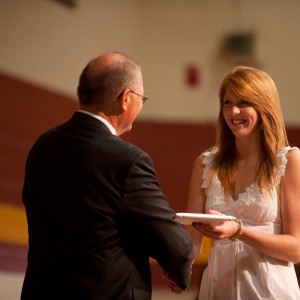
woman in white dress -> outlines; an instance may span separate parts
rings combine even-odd
[[[220,109],[217,125],[216,146],[202,154],[196,160],[191,177],[189,198],[187,212],[234,215],[238,221],[227,221],[215,224],[195,223],[187,228],[194,242],[195,257],[198,257],[201,250],[203,236],[213,239],[214,244],[209,257],[208,265],[203,274],[199,295],[199,300],[254,300],[258,299],[299,300],[300,294],[294,264],[300,262],[300,152],[298,148],[291,148],[288,143],[277,90],[273,80],[263,71],[248,67],[234,67],[222,82],[219,93]]]

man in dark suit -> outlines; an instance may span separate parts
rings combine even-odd
[[[189,287],[193,254],[190,238],[175,220],[175,214],[159,187],[153,164],[149,156],[140,149],[118,137],[123,133],[129,131],[145,100],[141,67],[129,57],[113,52],[108,52],[90,61],[81,74],[78,89],[80,108],[69,121],[43,134],[32,147],[27,159],[25,179],[22,196],[28,220],[29,242],[28,265],[22,289],[21,300],[73,300],[77,299],[104,300],[151,299],[151,276],[149,262],[149,257],[155,258],[164,271],[171,287],[174,291],[179,292]]]

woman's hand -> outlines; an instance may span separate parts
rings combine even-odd
[[[198,222],[194,222],[192,225],[195,229],[205,236],[214,240],[219,240],[233,236],[238,230],[239,228],[237,222],[233,221],[224,221],[220,222],[208,223]],[[211,214],[217,214],[222,215],[220,212],[213,210],[209,210],[208,213]]]

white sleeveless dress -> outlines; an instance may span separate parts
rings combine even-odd
[[[224,239],[220,241],[215,241],[208,260],[208,265],[204,272],[200,287],[199,300],[255,300],[259,299],[294,300],[300,300],[300,293],[296,275],[293,263],[281,261],[262,254],[246,244],[238,240]],[[286,161],[286,153],[292,149],[300,149],[296,148],[286,147],[277,154],[280,163],[280,167],[277,172],[276,181],[276,186],[263,198],[258,189],[256,184],[254,183],[247,188],[245,192],[240,194],[237,200],[230,199],[228,204],[224,201],[223,189],[217,176],[214,177],[212,182],[208,189],[208,178],[207,178],[209,166],[214,154],[213,152],[205,152],[203,162],[205,166],[202,187],[206,189],[207,198],[206,203],[206,210],[213,209],[229,215],[235,216],[243,222],[244,226],[250,227],[261,232],[279,234],[281,233],[281,220],[279,200],[279,185],[281,176],[285,173]]]

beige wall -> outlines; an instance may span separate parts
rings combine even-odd
[[[77,8],[69,9],[55,1],[47,0],[1,0],[0,5],[0,70],[25,78],[69,95],[74,96],[79,72],[89,59],[101,52],[109,50],[116,50],[127,53],[139,60],[144,67],[145,89],[151,98],[141,113],[140,119],[182,122],[214,122],[217,115],[217,107],[216,94],[219,83],[224,74],[232,64],[246,62],[261,67],[275,79],[281,96],[286,124],[298,126],[300,122],[298,111],[300,92],[298,73],[300,62],[298,55],[300,48],[300,36],[298,30],[300,26],[300,2],[296,0],[158,0],[77,0]],[[224,36],[233,32],[253,32],[255,36],[254,56],[249,59],[243,60],[222,58],[219,53]],[[185,68],[191,64],[199,69],[201,83],[193,89],[185,84]]]
[[[291,145],[300,145],[300,122],[298,104],[300,89],[298,82],[300,39],[298,32],[300,24],[300,2],[296,0],[84,0],[77,0],[78,8],[70,10],[54,1],[48,0],[0,0],[0,84],[1,88],[0,103],[0,148],[2,156],[0,172],[0,211],[7,215],[3,205],[13,205],[9,209],[22,208],[20,197],[26,154],[33,141],[41,131],[65,119],[77,107],[75,93],[79,73],[89,59],[103,51],[116,50],[126,53],[138,59],[143,66],[145,81],[145,90],[152,98],[146,104],[131,133],[124,137],[147,151],[153,158],[161,184],[175,210],[184,210],[192,162],[199,152],[212,144],[214,139],[214,125],[217,114],[217,90],[219,82],[231,65],[243,61],[262,68],[274,78],[278,86]],[[0,220],[0,270],[25,271],[27,250],[24,240],[11,231],[17,223],[4,222],[4,217]],[[235,31],[255,33],[256,41],[253,56],[240,59],[236,56],[226,59],[219,54],[224,35]],[[24,273],[17,275],[2,273],[0,280],[7,290],[0,286],[0,299],[17,299]],[[190,64],[198,69],[201,82],[195,87],[188,86],[185,81],[185,70]],[[161,282],[161,270],[153,264],[155,287]],[[202,269],[196,268],[193,272],[193,286],[197,287]],[[22,221],[22,232],[27,231]],[[15,209],[10,216],[17,216]],[[191,293],[189,299],[195,299]]]

